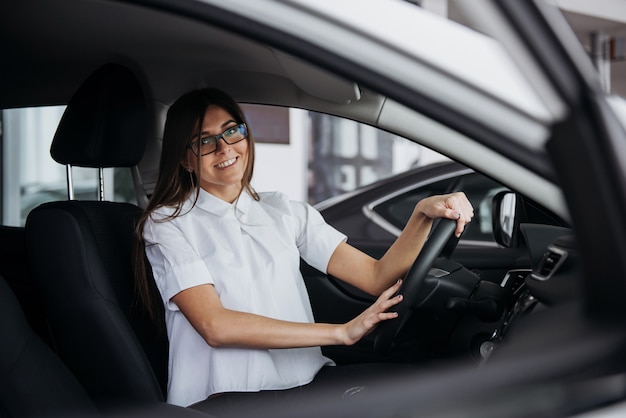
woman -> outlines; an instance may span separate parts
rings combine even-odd
[[[170,347],[169,364],[168,402],[187,406],[217,394],[281,390],[308,385],[320,370],[334,364],[321,354],[321,345],[352,345],[373,330],[378,323],[396,318],[392,307],[402,301],[402,295],[394,296],[400,287],[400,281],[421,249],[434,219],[440,217],[456,219],[458,236],[474,214],[471,205],[462,193],[427,198],[418,203],[405,229],[381,260],[375,260],[346,243],[346,237],[324,222],[320,214],[307,204],[289,201],[282,193],[256,193],[251,186],[254,158],[254,141],[241,110],[231,97],[216,89],[201,89],[185,94],[169,108],[165,127],[159,177],[153,194],[138,228],[138,234],[151,268],[163,304]],[[300,257],[316,268],[378,297],[375,303],[354,319],[344,324],[314,323],[310,305],[299,267]],[[151,304],[147,268],[139,268],[138,283],[145,302]]]

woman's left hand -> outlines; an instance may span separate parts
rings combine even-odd
[[[472,205],[463,192],[458,192],[449,194],[431,196],[422,200],[417,204],[414,212],[421,213],[430,219],[443,218],[449,218],[457,221],[457,226],[454,234],[459,238],[466,225],[470,222],[474,215],[474,211]]]
[[[328,273],[372,295],[380,295],[400,277],[404,276],[417,257],[427,239],[432,226],[432,220],[439,218],[448,218],[456,220],[455,236],[459,237],[474,215],[474,211],[471,204],[464,193],[459,192],[450,194],[430,196],[417,203],[411,217],[400,235],[379,261],[375,259],[344,242],[338,245],[328,264]],[[378,320],[385,320],[390,318],[385,317]]]

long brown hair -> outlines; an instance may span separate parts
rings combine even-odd
[[[207,109],[211,106],[222,108],[238,123],[246,123],[245,115],[236,101],[223,91],[213,88],[203,88],[186,93],[174,102],[168,111],[164,131],[158,178],[153,192],[136,228],[136,240],[134,262],[136,294],[152,318],[156,318],[157,312],[162,312],[163,308],[158,291],[154,283],[150,266],[145,254],[145,243],[143,237],[143,231],[146,221],[158,207],[174,207],[175,211],[170,217],[163,220],[165,222],[180,215],[184,203],[195,190],[197,199],[200,186],[196,174],[187,170],[183,165],[191,139],[201,131],[203,119]],[[254,137],[248,128],[248,157],[240,193],[245,189],[256,201],[259,197],[251,185],[255,154]],[[201,170],[201,164],[197,164],[198,169]],[[198,162],[202,157],[198,156]]]

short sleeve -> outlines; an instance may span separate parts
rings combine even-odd
[[[326,274],[329,261],[332,255],[339,244],[346,241],[347,237],[326,222],[318,211],[309,204],[302,202],[291,202],[292,209],[296,219],[296,243],[302,257],[308,264]]]
[[[145,242],[146,255],[151,265],[155,282],[167,309],[178,310],[176,304],[170,299],[181,291],[198,285],[214,283],[212,276],[205,263],[189,243],[182,232],[173,221],[158,222],[149,217],[145,225],[143,234]]]

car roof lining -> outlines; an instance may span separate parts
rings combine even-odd
[[[303,72],[301,62],[285,53],[214,26],[153,9],[115,2],[84,0],[63,0],[63,4],[25,0],[10,4],[11,12],[0,15],[0,36],[9,41],[5,52],[13,64],[0,67],[0,107],[7,108],[46,104],[50,105],[65,104],[83,80],[106,60],[123,63],[139,70],[148,67],[159,70],[144,73],[149,85],[160,85],[159,91],[149,91],[148,95],[155,101],[168,104],[192,86],[217,85],[243,101],[253,101],[272,95],[281,103],[303,108],[311,100],[319,99],[339,103],[358,101],[360,91],[353,82],[344,80],[326,71],[307,65],[307,71]],[[37,33],[46,33],[45,43],[39,37],[11,39],[23,27],[37,27]],[[332,83],[332,88],[312,90],[311,79],[315,79],[317,84]],[[247,79],[262,80],[254,83],[254,88],[245,85]],[[212,51],[209,54],[197,54],[198,50]],[[110,31],[111,22],[115,22],[116,31]],[[206,74],[197,68],[207,69]],[[31,13],[36,8],[39,13]]]

